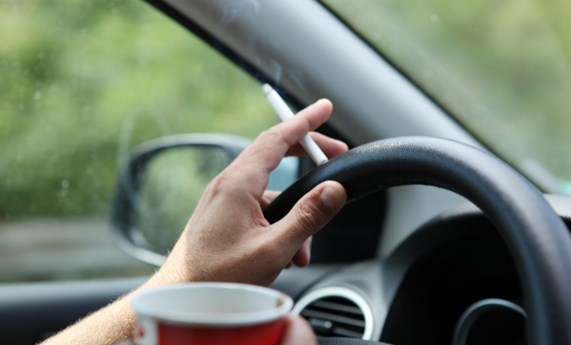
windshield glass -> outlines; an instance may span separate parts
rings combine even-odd
[[[571,124],[571,26],[568,16],[571,11],[571,2],[563,0],[494,1],[488,0],[465,2],[434,0],[397,1],[393,0],[363,0],[359,1],[325,0],[323,1],[378,50],[494,151],[525,173],[547,191],[571,195],[571,157],[568,153]]]

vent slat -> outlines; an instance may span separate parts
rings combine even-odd
[[[362,312],[358,307],[353,304],[354,305],[348,305],[347,303],[343,304],[336,302],[332,302],[321,300],[317,300],[311,305],[315,307],[322,309],[327,309],[336,310],[344,312],[358,315],[362,315]],[[345,302],[349,302],[351,301],[347,301]]]
[[[328,320],[336,324],[340,323],[352,326],[357,327],[365,328],[365,322],[360,320],[355,320],[350,318],[329,313],[320,312],[320,311],[309,310],[305,309],[301,314],[303,316],[307,318],[314,318],[324,320]]]
[[[334,326],[333,322],[326,320],[311,318],[307,319],[316,332],[321,331],[328,333],[329,333],[333,330]]]
[[[362,332],[357,332],[341,328],[334,328],[332,332],[333,334],[333,336],[345,337],[356,338],[361,338],[363,334]]]
[[[334,327],[334,324],[331,322],[318,319],[311,318],[307,320],[314,329],[315,334],[319,336],[330,336],[328,337],[334,336],[341,337],[362,338],[362,330],[356,331],[351,330],[340,327]]]
[[[357,320],[350,318],[338,315],[331,313],[317,311],[307,308],[302,311],[301,315],[305,317],[312,318],[317,318],[323,320],[329,320],[335,323],[341,323],[358,327],[364,328],[365,324],[364,320]]]
[[[338,288],[326,288],[322,290],[316,290],[302,298],[297,304],[298,308],[296,312],[307,320],[312,327],[316,335],[327,337],[341,337],[363,339],[369,340],[371,338],[372,328],[370,310],[366,302],[357,294],[352,292],[348,289]]]

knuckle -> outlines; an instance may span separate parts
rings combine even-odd
[[[265,144],[270,143],[280,144],[281,143],[287,144],[285,138],[284,140],[283,134],[279,127],[275,126],[262,132],[258,137],[259,141]]]
[[[224,170],[216,177],[209,182],[205,189],[210,195],[215,196],[222,194],[222,192],[228,189],[226,188],[229,184],[228,177],[225,175],[227,175]]]
[[[309,236],[321,228],[322,224],[322,218],[320,210],[316,206],[311,203],[307,202],[302,202],[297,209],[296,207],[295,216],[297,221],[305,232],[305,235]]]

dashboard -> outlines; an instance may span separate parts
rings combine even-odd
[[[338,265],[301,295],[294,309],[309,321],[318,335],[327,336],[342,336],[381,341],[391,344],[523,344],[526,316],[523,307],[521,284],[512,259],[506,246],[494,226],[483,213],[469,202],[431,220],[418,229],[388,256],[346,266]],[[571,224],[571,200],[565,197],[548,195],[547,199],[569,228]]]

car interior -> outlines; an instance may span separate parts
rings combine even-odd
[[[285,269],[271,287],[290,295],[295,303],[293,311],[308,320],[321,344],[499,344],[571,344],[571,303],[567,297],[571,280],[571,198],[557,191],[550,190],[537,176],[515,164],[451,113],[451,109],[434,96],[358,30],[340,9],[349,5],[339,1],[189,0],[146,0],[145,5],[175,23],[256,80],[259,86],[268,82],[297,110],[323,97],[334,102],[334,115],[319,131],[348,143],[350,151],[317,168],[307,156],[283,163],[278,170],[288,176],[283,192],[264,211],[270,223],[282,218],[298,199],[322,181],[335,179],[345,185],[349,201],[341,213],[313,237],[311,266]],[[146,275],[123,277],[0,284],[0,344],[35,344],[145,282]],[[151,140],[132,150],[116,174],[113,200],[109,200],[108,219],[118,246],[138,260],[155,265],[161,264],[174,238],[166,239],[164,233],[152,240],[140,227],[138,196],[143,195],[148,171],[161,164],[157,157],[182,147],[198,151],[204,161],[220,152],[222,161],[204,179],[209,180],[248,145],[248,139],[228,133],[183,134]]]

